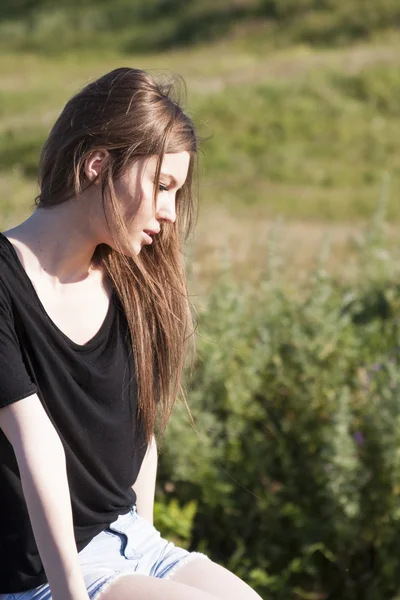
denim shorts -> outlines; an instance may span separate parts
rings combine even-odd
[[[122,576],[135,574],[146,575],[164,579],[168,579],[176,569],[192,559],[207,558],[204,554],[188,551],[178,547],[162,538],[159,532],[147,521],[137,514],[135,506],[127,514],[121,515],[108,527],[94,538],[78,555],[86,587],[91,600],[98,600],[101,593],[116,579]],[[10,594],[0,594],[0,600],[52,600],[50,587],[47,583],[27,591]]]

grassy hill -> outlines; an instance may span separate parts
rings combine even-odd
[[[41,145],[67,98],[89,80],[117,66],[125,65],[160,71],[174,71],[184,76],[188,90],[188,108],[205,140],[201,162],[201,197],[200,230],[208,234],[212,248],[225,246],[224,231],[233,231],[233,248],[242,237],[253,241],[252,223],[267,222],[280,214],[293,221],[334,221],[338,223],[357,223],[370,217],[381,192],[383,178],[389,179],[389,218],[395,223],[399,220],[400,158],[398,135],[400,128],[400,41],[397,28],[399,16],[398,2],[382,1],[377,9],[374,2],[364,2],[364,29],[356,26],[358,0],[348,3],[346,11],[337,0],[317,4],[314,0],[288,1],[187,2],[182,12],[172,0],[153,0],[149,3],[127,2],[61,2],[57,4],[22,0],[0,8],[0,46],[4,47],[0,62],[0,157],[1,227],[8,226],[25,215],[36,191],[36,167]],[[234,222],[239,214],[249,231],[237,231]],[[266,235],[258,234],[257,243],[264,243]],[[204,257],[209,250],[208,246],[198,251]],[[329,30],[324,39],[316,33]],[[182,31],[193,32],[183,40]],[[251,255],[256,247],[247,243]]]

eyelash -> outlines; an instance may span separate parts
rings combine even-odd
[[[168,188],[164,185],[160,183],[159,186],[159,191],[161,192],[168,191]]]

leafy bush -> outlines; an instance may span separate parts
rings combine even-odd
[[[196,513],[197,504],[193,500],[188,502],[185,506],[180,506],[176,498],[173,498],[167,502],[156,501],[154,508],[154,518],[157,523],[158,528],[168,540],[183,548],[187,548],[191,540],[191,532],[193,524],[193,520]]]
[[[400,286],[398,282],[398,261],[385,250],[381,217],[379,212],[360,249],[359,278],[351,286],[332,279],[321,264],[300,292],[281,279],[277,255],[272,254],[270,269],[254,291],[239,289],[226,273],[199,316],[198,362],[190,386],[189,403],[196,419],[197,433],[191,427],[185,409],[177,408],[162,448],[158,487],[159,498],[178,498],[185,504],[194,498],[197,504],[190,547],[201,549],[251,583],[265,599],[303,598],[307,599],[376,600],[395,598],[400,589],[398,558],[400,554],[400,326]]]

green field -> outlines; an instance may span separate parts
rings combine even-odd
[[[194,43],[178,41],[158,50],[145,33],[149,23],[145,19],[131,51],[127,45],[129,28],[115,29],[115,33],[78,28],[79,37],[68,37],[65,28],[58,47],[51,35],[66,18],[65,14],[41,13],[31,28],[20,18],[4,19],[0,27],[4,50],[0,60],[0,156],[1,228],[8,227],[26,215],[36,192],[36,166],[41,146],[52,124],[68,98],[89,80],[117,66],[126,65],[181,74],[186,81],[188,92],[188,109],[196,122],[201,136],[205,137],[201,158],[199,231],[193,249],[201,274],[212,272],[212,253],[231,250],[240,271],[248,260],[261,266],[269,224],[279,215],[289,223],[283,237],[293,244],[292,231],[302,232],[295,246],[304,248],[302,263],[307,263],[330,224],[340,257],[345,255],[351,245],[349,238],[372,213],[381,192],[383,178],[389,178],[388,216],[394,224],[399,221],[400,160],[399,139],[400,123],[400,39],[395,29],[379,29],[369,36],[353,35],[353,39],[322,45],[310,33],[315,13],[306,14],[300,28],[289,21],[286,28],[271,28],[270,20],[250,18],[257,2],[238,2],[240,6],[248,5],[249,14],[237,12],[218,36],[210,25],[209,36],[198,33]],[[155,21],[159,35],[178,30],[180,21],[171,17]],[[198,3],[192,2],[185,21],[199,19]],[[142,36],[149,40],[149,49],[140,50]]]

